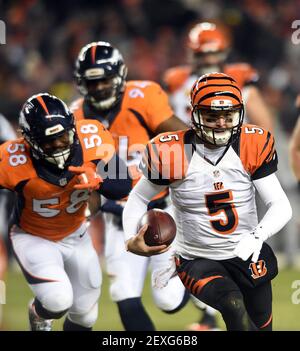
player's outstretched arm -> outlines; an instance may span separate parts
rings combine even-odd
[[[264,241],[281,230],[292,217],[292,209],[290,203],[275,174],[274,173],[267,176],[253,181],[254,185],[263,201],[268,209],[264,216],[257,226],[252,232],[244,235],[238,243],[234,251],[235,255],[246,261],[252,254],[251,258],[254,263],[258,260],[261,248]]]

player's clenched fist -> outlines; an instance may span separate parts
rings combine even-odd
[[[90,191],[98,190],[100,186],[100,183],[103,182],[102,178],[97,174],[93,168],[86,166],[75,167],[73,166],[69,166],[69,171],[79,176],[78,179],[79,179],[79,183],[74,186],[75,189],[79,189],[83,190],[86,189]]]

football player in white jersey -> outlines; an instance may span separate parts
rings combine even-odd
[[[196,79],[201,75],[212,72],[222,72],[229,75],[235,79],[239,87],[242,91],[245,105],[245,110],[244,123],[252,123],[264,128],[272,133],[273,126],[273,119],[270,111],[263,99],[259,87],[256,85],[259,78],[258,72],[250,64],[242,62],[237,62],[228,64],[227,59],[229,55],[231,47],[231,42],[225,27],[209,22],[201,22],[193,26],[189,32],[187,38],[187,45],[188,65],[173,67],[167,70],[164,75],[163,79],[169,93],[170,102],[177,116],[182,119],[186,124],[191,123],[191,117],[189,99],[189,93]],[[202,304],[194,301],[203,312],[198,323],[194,323],[188,326],[188,330],[203,331],[215,329],[217,323],[214,310]],[[258,202],[260,214],[261,210],[261,202]]]
[[[192,128],[184,131],[161,134],[148,143],[145,156],[141,165],[144,175],[131,193],[124,210],[123,217],[126,244],[129,251],[142,255],[159,254],[169,249],[165,245],[150,247],[146,245],[143,237],[147,224],[137,232],[137,225],[140,218],[146,210],[148,201],[158,192],[169,185],[177,227],[177,233],[175,245],[176,252],[174,268],[184,284],[193,296],[219,311],[222,315],[228,330],[272,330],[272,292],[271,281],[278,273],[276,258],[272,250],[265,242],[271,236],[276,233],[288,222],[292,215],[291,206],[275,174],[277,167],[277,156],[274,146],[274,138],[269,132],[255,125],[243,124],[244,106],[240,89],[233,77],[220,73],[212,73],[201,76],[195,83],[191,91],[192,119]],[[268,208],[262,220],[258,222],[255,200],[256,189]],[[158,273],[157,281],[166,285],[166,276],[173,273],[170,269]]]

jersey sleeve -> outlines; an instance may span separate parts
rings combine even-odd
[[[12,191],[16,190],[17,185],[22,182],[27,180],[35,175],[35,172],[32,165],[29,154],[27,153],[27,149],[22,139],[18,139],[13,141],[9,141],[5,143],[0,146],[0,188],[4,188]]]
[[[100,122],[96,120],[91,120],[85,119],[83,120],[77,121],[76,125],[78,137],[82,146],[83,151],[84,155],[84,162],[92,162],[96,163],[101,161],[106,165],[113,156],[114,156],[115,152],[115,144],[113,138],[111,134]]]
[[[184,144],[184,131],[173,133],[163,133],[154,138],[148,143],[144,152],[140,167],[141,170],[147,179],[148,179],[153,183],[159,185],[168,185],[177,180],[183,179],[188,165],[188,161],[186,156]]]
[[[158,126],[163,122],[170,118],[174,113],[169,103],[169,99],[166,93],[159,84],[152,82],[151,81],[151,85],[148,86],[146,91],[147,97],[146,117],[147,121],[146,121],[151,130],[155,132]]]
[[[250,65],[246,63],[236,63],[234,64],[230,64],[225,66],[225,73],[231,76],[237,81],[238,85],[242,88],[247,85],[254,84],[259,80],[259,75],[256,69]]]
[[[252,180],[260,179],[269,175],[277,171],[278,159],[277,154],[275,148],[275,141],[273,135],[267,131],[262,128],[251,125],[245,125],[242,130],[241,138],[240,143],[240,156],[243,164],[245,168],[250,174]]]

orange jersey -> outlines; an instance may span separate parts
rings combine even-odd
[[[157,83],[150,81],[127,81],[123,98],[119,106],[112,110],[106,118],[100,114],[90,109],[82,98],[74,102],[70,108],[77,121],[86,118],[91,118],[100,120],[104,125],[106,122],[108,128],[115,140],[116,147],[121,158],[127,158],[127,164],[134,180],[134,185],[137,182],[141,175],[137,168],[141,158],[141,154],[143,151],[147,142],[156,134],[157,127],[173,115],[173,111],[168,102],[168,96]]]
[[[22,138],[7,142],[0,147],[0,186],[16,192],[19,195],[15,213],[15,221],[25,232],[55,241],[60,240],[78,229],[85,219],[85,211],[89,194],[88,190],[77,190],[73,188],[78,182],[78,177],[66,169],[57,174],[51,172],[42,166],[42,162],[33,158],[28,145]],[[102,160],[107,163],[114,153],[114,142],[109,132],[97,121],[86,120],[75,123],[79,141],[75,146],[70,165],[77,166],[87,165],[95,169],[97,161]]]

